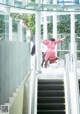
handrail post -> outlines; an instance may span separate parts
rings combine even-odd
[[[70,101],[70,94],[69,81],[69,54],[66,54],[65,57],[65,72],[64,79],[64,83],[65,87],[64,85],[65,89],[65,98],[66,110],[66,114],[71,114],[71,110]]]

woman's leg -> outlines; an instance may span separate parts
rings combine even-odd
[[[47,68],[48,60],[49,59],[45,60],[45,68]]]
[[[41,64],[42,68],[45,60],[44,59],[44,52],[42,52],[42,62]]]

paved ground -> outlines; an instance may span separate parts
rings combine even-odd
[[[61,65],[60,67],[57,63],[55,63],[50,65],[46,68],[43,68],[41,69],[42,73],[40,74],[39,75],[40,78],[63,78],[64,74],[64,69]]]
[[[42,68],[41,71],[42,69],[42,74],[39,75],[39,77],[44,78],[64,78],[64,76],[65,70],[64,65],[52,64],[50,65],[46,68]],[[80,80],[80,68],[77,68],[77,75]]]
[[[60,60],[62,61],[60,61],[57,63],[50,64],[47,68],[41,68],[42,73],[38,75],[40,78],[63,78],[64,77],[64,73],[65,69],[64,66],[65,68],[64,61]],[[34,57],[32,57],[31,68],[32,69],[33,69],[35,61]],[[77,70],[77,75],[80,80],[80,67],[78,67]],[[79,65],[78,64],[78,66],[79,66]]]

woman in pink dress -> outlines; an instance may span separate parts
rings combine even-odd
[[[58,58],[55,52],[55,48],[56,44],[57,44],[64,40],[64,38],[57,40],[56,40],[53,38],[49,39],[51,40],[40,41],[44,44],[47,45],[48,49],[47,47],[47,51],[45,57],[45,67],[47,67],[48,60],[49,61],[51,62],[49,63],[55,62]]]

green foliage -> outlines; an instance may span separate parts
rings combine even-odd
[[[35,0],[31,0],[31,2],[35,3]]]
[[[13,19],[18,19],[18,20],[22,19],[24,24],[30,28],[31,32],[31,34],[34,34],[35,32],[35,15],[33,14],[22,14],[16,13],[12,13],[9,15],[13,17]]]
[[[47,27],[48,29],[48,34],[52,33],[53,28],[52,23],[48,23]]]
[[[0,15],[0,33],[3,33],[5,25],[4,24],[4,16],[2,15]]]
[[[64,14],[64,16],[62,15],[60,16],[58,16],[58,21],[59,19],[58,26],[58,33],[70,33],[70,16],[69,15],[65,16]]]

